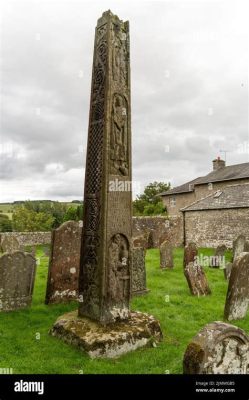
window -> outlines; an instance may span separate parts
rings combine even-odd
[[[189,191],[192,191],[194,188],[194,184],[189,184]]]
[[[211,190],[209,191],[213,190],[213,184],[212,183],[208,183],[208,190]]]
[[[170,203],[171,207],[175,207],[176,205],[176,198],[175,197],[171,197],[170,199]]]

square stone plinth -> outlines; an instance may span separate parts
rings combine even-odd
[[[55,336],[87,353],[92,358],[114,358],[133,350],[146,346],[151,346],[162,339],[163,337],[159,321],[152,316],[141,312],[130,312],[130,319],[106,325],[102,325],[87,318],[78,316],[78,311],[74,311],[63,315],[59,317],[50,331],[51,336]]]

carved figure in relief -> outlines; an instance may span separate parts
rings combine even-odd
[[[112,239],[109,248],[109,295],[112,300],[117,301],[125,301],[129,296],[129,278],[130,280],[129,271],[129,255],[128,244],[127,240],[124,236],[120,234],[116,234]]]
[[[126,60],[127,54],[126,56],[127,51],[126,46],[126,35],[125,33],[118,30],[118,29],[119,28],[114,25],[113,30],[113,42],[112,65],[112,70],[113,80],[117,82],[121,85],[126,85],[127,83],[127,73]]]
[[[128,175],[127,147],[127,109],[126,100],[121,95],[115,94],[114,96],[112,114],[112,124],[111,147],[111,158],[112,162],[111,169],[111,173],[114,174],[124,175],[124,176]]]

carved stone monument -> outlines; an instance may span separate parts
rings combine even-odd
[[[208,295],[211,293],[205,273],[202,267],[203,266],[201,266],[194,262],[190,262],[186,267],[184,271],[185,276],[187,280],[188,284],[190,290],[192,295],[197,296],[203,296]]]
[[[162,335],[159,323],[153,317],[130,311],[129,304],[131,295],[132,239],[132,203],[131,180],[131,124],[130,91],[129,23],[122,21],[108,10],[98,21],[95,33],[95,39],[89,124],[84,199],[84,223],[82,241],[79,286],[79,309],[78,316],[70,314],[59,318],[51,331],[52,335],[56,335],[90,353],[87,337],[91,335],[92,346],[95,348],[93,357],[112,357],[151,343],[153,337],[159,340]]]
[[[165,268],[171,269],[174,267],[173,262],[173,248],[170,242],[168,241],[164,241],[160,246],[160,267],[163,269],[167,269]]]
[[[0,258],[0,311],[9,311],[28,307],[31,305],[36,269],[36,259],[30,254],[19,251],[3,254]]]
[[[148,293],[149,290],[147,289],[146,284],[146,276],[145,257],[146,251],[145,249],[141,247],[136,247],[138,248],[133,248],[132,267],[132,295],[138,295]]]
[[[49,265],[46,298],[45,304],[65,302],[78,299],[79,272],[80,266],[80,254],[82,230],[83,221],[67,221],[52,232],[51,251],[51,255]]]
[[[237,256],[232,266],[228,287],[226,300],[224,314],[225,319],[229,320],[234,320],[244,318],[247,312],[249,304],[249,253],[244,252]]]
[[[184,355],[183,366],[183,372],[186,374],[249,374],[249,338],[243,330],[235,326],[223,322],[217,321],[206,325],[192,340],[188,346]]]

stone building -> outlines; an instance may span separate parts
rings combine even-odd
[[[249,183],[244,183],[222,187],[224,188],[218,190],[182,209],[183,219],[183,234],[185,243],[194,242],[200,247],[215,247],[220,244],[224,244],[231,249],[233,240],[241,234],[245,235],[246,239],[249,240]]]
[[[225,188],[231,185],[249,183],[249,163],[226,166],[224,161],[219,158],[213,160],[213,170],[205,176],[197,178],[174,188],[161,194],[162,199],[164,204],[167,208],[170,217],[174,217],[181,216],[181,209],[186,207],[195,202],[207,196]]]

